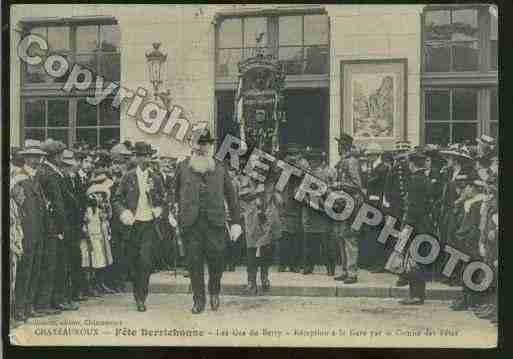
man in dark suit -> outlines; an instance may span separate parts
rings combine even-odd
[[[146,311],[145,302],[147,298],[150,277],[154,266],[156,242],[162,240],[162,234],[159,228],[159,223],[166,205],[163,184],[160,177],[149,168],[149,161],[153,151],[150,145],[142,141],[135,144],[134,149],[137,166],[124,175],[113,197],[113,206],[122,223],[131,227],[129,250],[130,270],[137,310],[141,312]]]
[[[46,211],[46,201],[40,184],[36,178],[36,174],[40,166],[41,161],[47,152],[42,151],[40,141],[27,140],[24,149],[17,154],[24,159],[24,164],[18,175],[13,178],[13,181],[22,188],[25,195],[25,199],[21,208],[23,214],[21,222],[24,236],[23,243],[23,255],[17,269],[17,280],[15,290],[15,311],[14,318],[18,321],[24,321],[30,317],[37,317],[42,316],[46,313],[35,311],[33,306],[35,297],[35,292],[39,279],[42,245],[43,239],[46,235],[45,231]]]
[[[225,247],[226,229],[225,199],[227,204],[232,224],[230,234],[232,240],[236,240],[240,235],[242,231],[240,224],[240,211],[232,181],[225,166],[221,163],[215,161],[211,154],[213,141],[209,131],[205,131],[199,138],[191,156],[178,164],[175,183],[175,199],[178,205],[178,222],[185,246],[188,259],[194,305],[192,309],[193,315],[203,312],[205,308],[204,262],[207,262],[209,269],[209,278],[208,287],[210,295],[210,302],[212,310],[217,310],[219,306],[219,296],[224,265],[223,260]]]
[[[65,269],[57,266],[58,248],[63,245],[67,216],[64,204],[62,190],[64,186],[64,174],[59,167],[62,160],[62,156],[65,146],[62,142],[49,139],[42,144],[43,151],[47,152],[48,156],[42,165],[36,176],[41,184],[43,192],[47,199],[49,212],[48,219],[48,235],[44,238],[39,287],[36,303],[36,310],[41,311],[47,314],[56,314],[63,310],[71,309],[68,306],[60,302],[62,298],[62,293],[58,291],[60,287],[59,281],[63,278],[57,274]]]
[[[409,154],[409,162],[411,174],[407,187],[406,210],[403,222],[413,227],[415,231],[412,237],[417,234],[428,234],[432,232],[430,227],[429,210],[430,183],[424,172],[425,157],[419,153]],[[404,278],[409,281],[409,290],[410,294],[409,298],[402,300],[399,304],[408,305],[420,305],[424,303],[426,292],[426,281],[429,275],[428,269],[421,264],[417,264],[411,265],[411,260],[406,266],[406,270]],[[422,248],[420,248],[421,256],[425,256],[430,253],[422,253]]]

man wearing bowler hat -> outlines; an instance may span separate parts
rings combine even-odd
[[[204,261],[208,263],[209,277],[208,286],[211,309],[215,311],[219,308],[219,295],[221,287],[221,279],[224,267],[223,258],[225,249],[226,227],[225,200],[229,211],[231,221],[230,236],[231,240],[236,240],[242,232],[239,206],[232,181],[225,166],[213,158],[213,140],[209,130],[205,129],[194,144],[191,156],[178,163],[175,181],[175,199],[178,206],[178,222],[188,260],[193,297],[193,303],[192,314],[198,314],[204,311],[206,302],[204,276]]]
[[[150,145],[142,141],[135,143],[134,148],[136,167],[126,173],[121,180],[113,199],[113,207],[123,225],[130,226],[129,253],[130,273],[133,284],[133,292],[138,312],[146,311],[145,302],[147,298],[150,277],[154,265],[156,242],[162,240],[162,234],[159,229],[159,222],[165,209],[164,188],[160,177],[151,170],[149,163],[153,151]]]
[[[353,139],[349,134],[341,133],[340,137],[335,139],[338,141],[338,148],[341,159],[336,166],[336,180],[332,185],[332,189],[337,190],[342,190],[348,193],[355,200],[355,208],[359,207],[363,200],[361,172],[358,158],[352,152]],[[358,269],[357,265],[358,259],[358,233],[351,229],[352,218],[345,221],[334,221],[332,229],[332,236],[337,240],[340,250],[342,269],[342,273],[333,279],[338,281],[342,281],[346,284],[352,284],[357,282]]]

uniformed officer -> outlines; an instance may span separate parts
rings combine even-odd
[[[363,194],[360,165],[358,160],[351,151],[353,146],[353,139],[349,134],[341,133],[340,137],[335,139],[338,141],[338,148],[341,159],[335,167],[337,173],[336,180],[332,185],[332,189],[337,190],[342,190],[351,195],[355,202],[355,208],[359,207],[363,200]],[[333,279],[339,281],[344,281],[345,284],[352,284],[357,282],[358,270],[358,233],[351,229],[351,224],[354,217],[344,221],[336,221],[332,227],[332,235],[337,240],[340,252],[342,268],[342,273]]]

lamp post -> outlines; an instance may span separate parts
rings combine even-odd
[[[148,65],[149,74],[150,82],[153,86],[155,98],[160,99],[168,109],[171,101],[170,94],[170,90],[168,89],[165,91],[159,91],[160,86],[163,84],[162,74],[163,70],[163,66],[167,60],[167,54],[162,53],[159,49],[161,45],[160,41],[152,44],[153,48],[152,52],[146,53],[146,57]]]

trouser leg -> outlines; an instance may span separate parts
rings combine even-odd
[[[194,302],[197,303],[205,303],[205,293],[204,270],[204,252],[201,239],[192,228],[188,231],[183,233],[184,239],[184,243],[186,247],[187,262]]]
[[[348,275],[351,276],[356,277],[358,273],[358,264],[357,266],[358,260],[358,238],[356,234],[352,233],[345,238],[345,246],[347,266]]]
[[[409,276],[409,285],[410,297],[413,298],[419,298],[423,300],[425,299],[426,293],[426,283],[425,279],[424,279],[418,275],[414,274],[413,274]]]
[[[144,302],[148,295],[149,282],[153,267],[155,235],[154,224],[153,222],[138,223],[134,224],[134,233],[133,244],[136,250],[134,261],[134,271],[133,275],[134,291],[134,295],[135,299]]]
[[[83,272],[81,266],[81,257],[80,242],[77,238],[72,241],[70,251],[72,252],[70,254],[71,260],[70,264],[71,286],[71,297],[75,298],[79,296],[83,288]]]
[[[49,236],[44,238],[43,247],[39,286],[37,292],[37,297],[36,299],[37,307],[41,309],[50,309],[52,297],[54,290],[56,270],[57,266],[56,262],[57,256],[57,242],[60,241],[56,236]]]
[[[15,300],[15,307],[14,311],[16,316],[23,317],[26,311],[26,305],[29,304],[30,287],[32,280],[33,269],[34,259],[34,251],[31,249],[30,251],[26,251],[21,258],[16,267],[16,285],[14,290]]]
[[[260,277],[262,284],[265,284],[265,281],[268,281],[269,277],[269,268],[272,262],[272,244],[267,244],[269,245],[265,245],[260,248],[260,254],[261,256],[256,260],[257,264],[260,268]]]
[[[290,253],[291,249],[290,246],[291,234],[288,232],[283,232],[281,239],[280,237],[279,248],[279,262],[281,266],[289,266],[291,265],[290,260]]]
[[[221,280],[225,266],[224,259],[225,259],[224,255],[226,248],[226,233],[224,227],[217,227],[206,225],[206,229],[204,231],[203,246],[205,250],[205,258],[207,262],[209,274],[208,289],[210,295],[219,295],[221,288]],[[217,245],[221,243],[221,247]]]
[[[66,288],[67,264],[68,257],[66,245],[65,241],[68,239],[64,237],[64,240],[60,240],[57,242],[56,249],[57,256],[56,260],[56,264],[54,280],[54,290],[52,296],[52,304],[56,305],[65,303],[65,292]]]
[[[327,267],[329,272],[334,271],[335,267],[336,259],[336,243],[328,234],[324,233],[320,234],[320,238],[322,251],[322,261]]]
[[[257,271],[257,261],[256,254],[257,248],[247,248],[247,269],[248,283],[253,285],[256,281]]]

